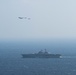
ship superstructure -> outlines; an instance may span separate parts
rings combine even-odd
[[[51,54],[46,51],[46,48],[44,52],[42,50],[37,53],[31,54],[22,54],[22,57],[25,58],[60,58],[61,54]]]

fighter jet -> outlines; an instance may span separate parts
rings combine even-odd
[[[23,19],[23,17],[18,17],[19,19]]]
[[[29,21],[31,18],[28,18]]]
[[[20,19],[25,19],[30,20],[32,18],[24,17],[17,17]]]

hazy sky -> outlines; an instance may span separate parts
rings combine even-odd
[[[0,0],[0,39],[14,39],[12,40],[21,39],[19,40],[25,39],[23,40],[32,39],[46,39],[50,38],[48,39],[55,38],[76,38],[76,0]],[[29,17],[32,19],[30,20],[24,19],[22,20],[18,19],[19,16]]]

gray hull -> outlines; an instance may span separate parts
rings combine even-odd
[[[59,54],[22,54],[22,57],[25,58],[60,58],[61,55]]]

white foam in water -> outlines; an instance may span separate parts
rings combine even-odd
[[[59,58],[76,58],[76,56],[62,56]]]

